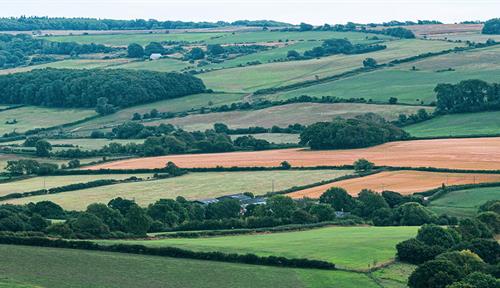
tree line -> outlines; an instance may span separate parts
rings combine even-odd
[[[116,50],[117,48],[108,47],[101,44],[79,44],[75,42],[54,42],[33,38],[32,36],[25,34],[12,35],[8,34],[0,34],[0,68],[11,68],[24,65],[32,65],[55,61],[57,60],[50,55],[56,54],[59,55],[70,55],[74,56],[82,54],[95,53],[107,53]]]
[[[485,22],[482,30],[482,34],[500,34],[500,18],[494,18],[496,19],[491,19]]]
[[[130,20],[101,19],[89,18],[83,18],[41,17],[34,16],[30,17],[20,16],[22,17],[10,17],[0,18],[0,31],[19,31],[42,30],[135,30],[172,29],[187,29],[210,28],[229,26],[248,26],[265,27],[290,26],[290,24],[286,23],[269,20],[240,20],[232,22],[226,22],[222,21],[214,22],[196,22],[174,21],[161,21],[153,19],[146,20],[142,19]]]
[[[348,55],[355,54],[359,54],[371,52],[385,49],[387,47],[385,45],[375,44],[352,44],[349,40],[343,39],[330,39],[323,41],[322,45],[306,51],[304,53],[302,57],[300,54],[294,50],[288,52],[287,58],[292,58],[297,60],[302,59],[308,59],[339,54],[344,54]]]
[[[397,244],[397,256],[399,260],[419,265],[415,271],[409,276],[408,284],[410,288],[461,288],[465,287],[478,288],[500,287],[500,265],[500,245],[493,237],[500,232],[500,200],[490,200],[479,207],[479,213],[476,217],[463,219],[455,226],[445,227],[434,225],[423,225],[416,237]]]
[[[491,83],[491,84],[481,80],[465,80],[455,84],[438,84],[434,90],[436,93],[437,100],[436,113],[453,113],[474,112],[500,109],[500,83]]]
[[[176,98],[206,91],[205,86],[201,80],[190,75],[174,73],[164,73],[149,71],[139,71],[120,69],[101,70],[97,69],[82,70],[70,69],[39,69],[28,72],[0,76],[0,103],[9,104],[27,104],[31,105],[53,107],[96,108],[99,113],[104,114],[111,113],[113,109],[162,100]]]

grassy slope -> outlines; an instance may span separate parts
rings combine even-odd
[[[380,64],[395,59],[411,56],[430,51],[439,51],[452,48],[461,44],[438,41],[410,40],[399,40],[385,43],[388,47],[384,50],[374,52],[355,55],[337,55],[315,59],[300,61],[294,61],[274,63],[238,68],[226,69],[197,75],[203,79],[208,87],[216,90],[231,91],[254,91],[258,89],[290,84],[307,80],[315,79],[316,76],[323,77],[342,73],[362,66],[362,62],[365,58],[370,57],[375,58]]]
[[[138,113],[142,114],[150,112],[152,109],[156,109],[161,112],[178,112],[187,111],[193,108],[210,107],[209,102],[211,102],[213,106],[217,106],[239,102],[244,98],[244,94],[211,93],[209,94],[197,94],[169,100],[166,100],[140,105],[120,110],[113,114],[102,117],[80,124],[67,128],[67,130],[80,133],[77,134],[88,135],[93,130],[101,128],[109,128],[132,119],[134,113]]]
[[[416,266],[411,264],[398,262],[382,269],[376,271],[371,274],[385,288],[407,288],[407,284],[408,278],[413,271],[415,270]]]
[[[212,128],[214,123],[224,123],[233,128],[241,127],[256,126],[271,127],[275,125],[282,127],[297,123],[304,124],[311,124],[320,121],[329,121],[336,117],[343,117],[348,118],[370,112],[377,113],[390,120],[397,118],[400,113],[411,114],[424,107],[420,106],[384,105],[360,104],[341,103],[335,104],[303,103],[295,103],[286,105],[270,107],[265,109],[245,111],[236,111],[193,115],[185,117],[153,121],[146,124],[151,125],[157,125],[161,123],[170,123],[188,130],[201,130]]]
[[[15,193],[33,191],[42,189],[46,189],[68,185],[76,183],[81,183],[104,179],[111,179],[122,180],[134,176],[142,178],[147,178],[153,176],[150,174],[105,174],[101,175],[79,175],[57,176],[36,177],[15,181],[3,183],[0,184],[0,197],[11,193]]]
[[[92,110],[80,109],[72,109],[50,108],[28,106],[0,112],[0,135],[14,131],[21,132],[37,128],[45,128],[79,120],[91,116],[96,115],[96,112]],[[11,120],[16,119],[18,123],[9,125],[4,123]]]
[[[473,216],[477,211],[480,205],[490,200],[500,199],[500,187],[495,187],[491,188],[479,188],[457,191],[451,192],[431,202],[429,206],[430,209],[439,214],[445,213],[449,215],[461,217],[466,217]]]
[[[74,59],[64,60],[43,64],[30,66],[20,67],[13,68],[0,70],[0,75],[13,73],[24,72],[30,71],[36,69],[50,68],[54,68],[65,69],[63,68],[72,69],[85,69],[104,68],[108,68],[115,67],[120,68],[120,65],[127,63],[131,60],[129,59],[118,58],[120,59],[113,59],[109,60],[101,59]]]
[[[383,263],[394,258],[395,252],[395,245],[401,241],[413,237],[419,227],[329,227],[305,231],[267,234],[249,235],[186,239],[170,239],[139,241],[116,240],[129,243],[142,244],[149,246],[171,246],[202,251],[220,251],[238,253],[254,253],[258,255],[273,255],[298,258],[305,258],[329,261],[343,267],[358,269],[367,269],[370,265]]]
[[[216,288],[231,287],[265,287],[288,288],[313,287],[318,288],[335,286],[348,288],[363,287],[370,288],[378,287],[366,276],[361,274],[338,271],[328,271],[279,268],[182,259],[114,253],[75,250],[33,247],[0,245],[0,277],[51,288],[68,287],[78,288],[95,287],[117,288],[138,287],[172,287],[212,287]]]
[[[305,95],[321,97],[322,96],[334,96],[344,98],[359,98],[372,99],[376,101],[387,101],[391,97],[397,97],[399,102],[413,104],[422,101],[429,103],[435,100],[435,94],[433,90],[438,83],[454,83],[467,79],[482,79],[488,81],[497,81],[500,74],[500,46],[471,51],[455,53],[429,58],[388,69],[380,70],[340,80],[271,95],[267,98],[276,99],[283,99]],[[435,72],[453,67],[456,71]],[[410,71],[414,65],[418,71]],[[426,43],[434,43],[426,40]]]
[[[495,111],[491,112],[470,113],[462,114],[455,114],[440,116],[430,120],[405,127],[404,129],[413,136],[420,137],[449,136],[479,135],[488,134],[499,134],[500,132],[500,111]]]
[[[310,171],[269,171],[247,172],[223,172],[193,173],[180,177],[145,182],[127,183],[93,188],[65,193],[37,196],[11,200],[6,202],[17,204],[50,200],[69,210],[84,210],[89,204],[97,202],[106,203],[110,200],[119,196],[129,199],[134,199],[140,205],[146,205],[162,198],[174,198],[179,195],[189,199],[198,199],[214,197],[236,193],[250,192],[259,194],[272,191],[273,181],[275,191],[335,178],[352,173],[348,170],[339,171],[331,170],[312,170]]]
[[[50,41],[63,42],[75,42],[85,44],[95,43],[98,44],[103,44],[113,46],[126,46],[131,43],[136,43],[144,46],[152,42],[177,41],[195,42],[208,40],[214,37],[218,37],[227,34],[225,33],[175,33],[167,34],[153,33],[151,34],[125,34],[103,35],[86,35],[64,36],[51,36],[42,38]]]

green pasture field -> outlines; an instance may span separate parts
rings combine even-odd
[[[152,177],[152,174],[105,174],[101,175],[74,175],[56,176],[34,177],[15,181],[0,183],[0,196],[4,196],[11,193],[17,193],[26,192],[63,186],[72,184],[89,182],[97,180],[110,179],[123,180],[135,176],[139,178],[147,178]]]
[[[374,277],[378,282],[380,284],[385,288],[407,288],[408,279],[411,273],[415,270],[417,266],[410,264],[398,262],[395,263],[376,271],[372,273],[372,277]]]
[[[15,282],[8,279],[8,277],[2,277],[0,274],[0,288],[41,288],[41,286],[36,286],[20,283],[16,281]]]
[[[172,199],[178,196],[182,196],[190,200],[209,198],[238,193],[249,192],[256,194],[261,194],[272,191],[274,182],[274,191],[282,190],[296,186],[301,186],[335,178],[353,173],[349,170],[311,170],[309,171],[266,171],[244,172],[220,172],[192,173],[179,177],[151,181],[126,183],[80,190],[64,193],[44,195],[9,200],[5,203],[22,204],[50,200],[69,210],[85,210],[88,205],[96,202],[107,203],[112,199],[118,197],[136,200],[134,201],[143,207],[160,199]]]
[[[358,42],[366,41],[367,37],[371,37],[375,36],[381,39],[395,39],[390,36],[357,32],[346,32],[324,31],[293,32],[272,31],[261,31],[257,32],[242,32],[228,33],[221,36],[223,37],[214,38],[206,41],[207,44],[217,44],[250,43],[278,42],[297,41],[317,41],[336,38],[342,39],[346,38],[353,42]]]
[[[38,128],[45,128],[60,125],[66,123],[75,121],[96,115],[95,111],[88,109],[53,108],[28,106],[0,112],[0,135],[14,131],[21,132]],[[11,121],[14,119],[18,120],[16,124],[6,124],[7,121]]]
[[[160,120],[144,123],[148,125],[158,125],[161,123],[169,123],[187,130],[203,130],[212,128],[215,123],[224,123],[233,128],[242,128],[252,126],[260,126],[269,128],[275,125],[282,127],[297,123],[304,124],[311,124],[320,121],[330,121],[336,117],[351,118],[358,115],[370,112],[374,112],[390,120],[396,119],[400,113],[409,114],[416,113],[420,108],[432,109],[428,107],[420,106],[386,105],[363,104],[357,103],[338,103],[334,104],[312,103],[294,103],[257,110],[237,111],[190,115],[185,117]]]
[[[453,53],[429,58],[405,64],[392,68],[374,71],[343,79],[293,90],[265,96],[270,99],[284,99],[306,95],[319,97],[326,96],[333,96],[341,98],[362,98],[385,102],[391,97],[396,97],[400,103],[414,104],[423,101],[428,104],[435,100],[435,94],[433,90],[438,83],[456,83],[462,80],[471,79],[479,79],[496,82],[500,76],[500,45],[477,50]],[[449,68],[455,71],[442,71]],[[411,70],[415,65],[416,71]],[[437,41],[425,41],[432,43]]]
[[[180,71],[184,69],[189,67],[196,68],[196,66],[194,66],[188,62],[170,58],[161,58],[163,59],[155,60],[135,61],[123,64],[118,66],[110,67],[111,68],[127,69],[142,70],[147,70],[161,72],[165,72]]]
[[[132,43],[136,43],[144,46],[152,42],[164,42],[168,41],[189,42],[201,42],[210,40],[230,33],[208,32],[189,32],[187,33],[168,33],[160,34],[162,33],[139,34],[124,34],[102,35],[85,35],[63,36],[51,36],[42,38],[50,41],[61,42],[75,42],[83,44],[92,44],[90,43],[102,44],[112,46],[127,46]]]
[[[490,200],[496,200],[500,199],[500,187],[492,187],[490,188],[476,188],[464,190],[450,192],[439,198],[431,202],[428,208],[437,213],[438,214],[445,214],[460,217],[469,217],[473,216],[477,213],[479,206]]]
[[[452,33],[446,34],[427,35],[427,38],[432,39],[436,39],[456,41],[467,41],[479,43],[484,43],[488,40],[491,39],[496,41],[500,41],[500,35],[494,35],[482,34],[478,32],[465,32],[463,33]]]
[[[430,120],[404,127],[404,130],[408,132],[413,136],[417,137],[456,136],[485,135],[490,134],[495,135],[500,134],[500,111],[493,111],[491,112],[465,113],[439,116]]]
[[[219,70],[198,75],[205,83],[209,88],[220,91],[249,92],[264,88],[275,87],[314,79],[338,74],[361,67],[364,59],[371,57],[375,59],[380,63],[384,63],[391,60],[403,58],[427,52],[440,51],[463,45],[458,43],[452,43],[441,41],[434,41],[414,40],[401,40],[386,42],[387,49],[368,53],[353,55],[337,55],[308,60],[280,62],[244,67]]]
[[[211,105],[215,107],[236,102],[241,102],[244,98],[246,94],[238,93],[205,93],[201,94],[196,94],[173,99],[160,101],[131,107],[120,110],[113,114],[98,118],[76,125],[66,128],[66,131],[79,135],[89,135],[93,130],[104,129],[109,129],[120,124],[131,120],[134,113],[141,113],[139,114],[149,113],[152,109],[156,109],[160,112],[179,112],[188,111],[192,109],[198,109],[202,107],[210,107]]]
[[[293,288],[323,288],[332,287],[355,288],[359,287],[372,288],[379,287],[367,275],[351,272],[284,268],[184,259],[118,253],[22,246],[0,245],[0,280],[6,279],[12,283],[29,283],[37,287],[64,288],[68,287],[77,288],[97,287],[116,288],[132,288],[141,287],[158,288],[163,287],[176,288],[187,287],[226,288],[239,287],[243,288],[260,287]],[[32,286],[13,286],[17,288],[35,288]]]
[[[395,245],[400,242],[416,235],[418,227],[363,227],[331,227],[295,232],[247,235],[201,238],[176,238],[156,240],[109,240],[98,241],[102,243],[118,243],[139,244],[154,247],[176,247],[199,251],[218,251],[243,254],[250,253],[265,256],[274,255],[295,258],[304,258],[328,261],[344,268],[362,270],[385,263],[394,259],[396,250]]]
[[[282,144],[287,144],[291,143],[296,144],[300,141],[299,136],[299,134],[277,133],[261,133],[257,134],[251,134],[248,136],[253,136],[254,138],[261,139],[265,140],[271,143]],[[246,134],[242,135],[230,135],[233,140],[241,136],[246,136]]]
[[[120,58],[115,59],[70,59],[30,66],[19,67],[7,69],[0,70],[0,75],[7,74],[23,72],[27,72],[36,69],[52,68],[65,69],[85,69],[108,68],[120,68],[120,65],[130,62],[130,59]]]

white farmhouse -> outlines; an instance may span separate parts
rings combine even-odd
[[[159,53],[152,53],[150,56],[150,60],[157,60],[161,58],[163,56]]]

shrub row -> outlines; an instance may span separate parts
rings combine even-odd
[[[59,239],[55,240],[41,237],[27,237],[5,236],[0,236],[0,244],[35,246],[87,250],[136,254],[180,258],[203,260],[260,265],[284,267],[321,269],[328,270],[335,270],[335,264],[329,262],[317,260],[289,258],[273,256],[258,256],[254,254],[232,254],[220,252],[197,252],[179,248],[169,247],[154,248],[141,245],[128,245],[124,244],[110,245],[101,245],[88,241],[70,241]]]

